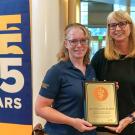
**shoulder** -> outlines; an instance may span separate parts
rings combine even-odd
[[[104,55],[104,48],[103,48],[99,50],[98,50],[92,58],[91,62],[92,66],[94,63],[99,63],[105,61],[106,59]]]
[[[87,70],[88,69],[93,71],[94,69],[92,65],[90,64],[88,64],[87,66]]]
[[[50,71],[55,72],[56,70],[56,72],[61,70],[60,69],[64,66],[64,62],[60,62],[62,61],[58,62],[57,64],[52,65],[50,69],[47,71]]]
[[[104,49],[100,49],[100,50],[96,52],[96,53],[93,57],[91,61],[91,64],[95,71],[97,78],[99,78],[99,76],[103,71],[104,69],[105,71],[107,67],[108,69],[108,60],[105,58],[104,53]]]
[[[48,70],[45,75],[43,80],[43,84],[42,85],[46,84],[45,85],[50,87],[47,89],[49,89],[55,86],[55,88],[58,87],[61,79],[62,74],[61,76],[61,70],[60,69],[61,65],[62,64],[58,63],[54,65],[50,68]],[[42,88],[47,88],[43,86]]]
[[[49,74],[56,75],[60,75],[60,74],[66,67],[66,62],[62,61],[59,62],[51,67],[47,72]]]
[[[88,64],[87,69],[89,72],[92,78],[95,78],[95,71],[92,65],[90,64]]]
[[[95,58],[101,58],[102,57],[103,59],[104,55],[104,48],[103,48],[99,50],[98,50],[93,57],[93,58],[97,57]]]
[[[58,63],[54,65],[53,65],[47,70],[46,74],[46,78],[56,76],[58,76],[60,72],[60,64]]]

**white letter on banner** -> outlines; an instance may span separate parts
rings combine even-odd
[[[14,108],[12,106],[13,102],[12,98],[8,97],[6,97],[5,100],[5,108]]]
[[[20,98],[15,98],[14,101],[14,108],[19,109],[22,107],[21,100]]]
[[[14,69],[10,69],[9,71],[8,67],[11,66],[21,66],[22,64],[22,59],[20,58],[0,58],[0,70],[1,68],[0,74],[0,78],[4,79],[3,80],[2,85],[1,83],[0,89],[1,89],[6,92],[10,93],[14,93],[18,92],[23,88],[24,84],[24,77],[20,71]],[[6,83],[6,80],[9,78],[13,78],[15,79],[15,83],[14,84],[10,84]],[[5,79],[5,83],[4,81]]]

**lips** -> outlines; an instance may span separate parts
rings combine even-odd
[[[114,34],[118,36],[125,34],[122,32],[115,32]]]
[[[80,50],[76,49],[74,51],[78,53],[82,53],[86,50],[84,49],[78,49]]]
[[[120,38],[124,36],[124,33],[115,33],[112,35],[116,38]]]

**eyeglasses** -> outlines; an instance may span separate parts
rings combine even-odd
[[[75,39],[71,39],[73,40],[67,40],[70,44],[72,46],[77,46],[79,44],[84,45],[88,45],[89,44],[89,40],[87,39],[79,39],[81,40]]]
[[[123,21],[123,22],[116,23],[112,23],[108,24],[109,29],[111,30],[115,30],[117,26],[117,25],[122,29],[124,29],[128,23],[127,21]]]

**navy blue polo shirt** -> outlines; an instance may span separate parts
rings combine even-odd
[[[52,107],[66,115],[75,118],[84,118],[84,81],[93,80],[95,79],[95,73],[91,65],[87,65],[86,70],[85,77],[81,71],[74,67],[71,61],[62,61],[57,64],[51,67],[46,74],[44,79],[43,82],[41,89],[39,93],[40,95],[47,98],[54,99],[54,103],[52,106]],[[45,129],[49,135],[78,135],[82,134],[75,129],[67,125],[50,123],[51,122],[47,122],[45,126]],[[89,135],[94,135],[91,131]]]

